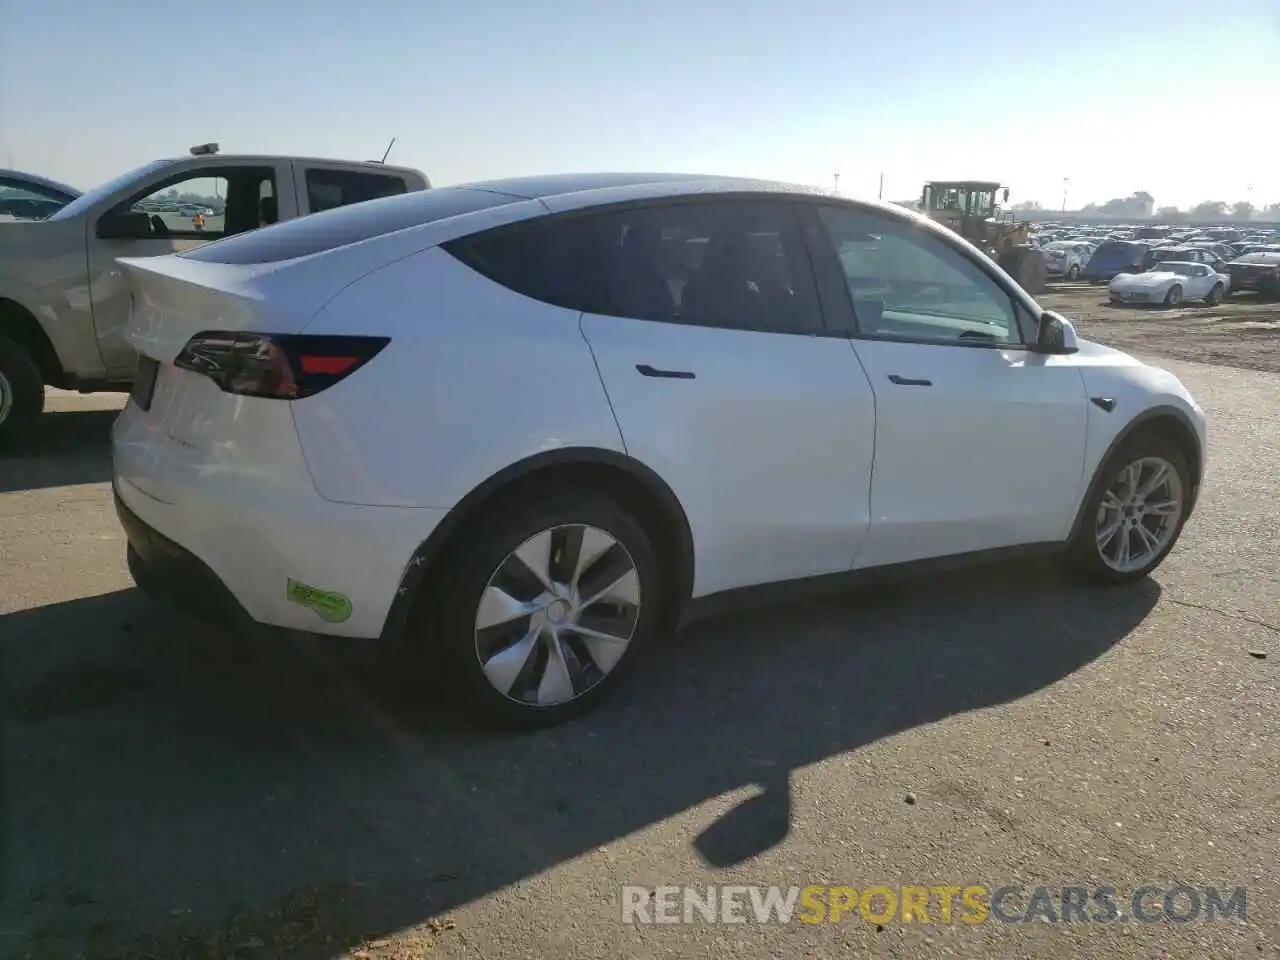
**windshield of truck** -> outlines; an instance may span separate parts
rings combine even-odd
[[[50,220],[62,220],[76,217],[135,181],[140,180],[174,162],[171,158],[155,161],[132,170],[90,190],[67,205],[48,219]]]

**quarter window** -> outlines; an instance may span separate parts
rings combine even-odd
[[[446,251],[489,279],[526,297],[577,311],[607,313],[609,309],[597,247],[595,224],[592,218],[536,219],[492,229],[443,244]]]
[[[861,336],[914,341],[981,345],[1022,343],[1015,304],[1005,290],[969,258],[922,227],[850,208],[822,207],[819,216],[841,264]]]

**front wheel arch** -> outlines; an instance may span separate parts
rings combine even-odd
[[[1148,431],[1162,435],[1175,444],[1183,455],[1191,471],[1192,485],[1188,501],[1188,513],[1194,508],[1199,495],[1203,473],[1203,455],[1196,430],[1185,413],[1175,406],[1159,406],[1145,411],[1137,416],[1114,438],[1096,464],[1089,484],[1080,500],[1067,542],[1071,543],[1075,541],[1086,518],[1086,508],[1098,491],[1099,485],[1108,481],[1103,471],[1117,450],[1143,432]]]

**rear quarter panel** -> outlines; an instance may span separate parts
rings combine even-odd
[[[291,404],[302,446],[316,487],[323,497],[341,503],[449,508],[494,473],[532,455],[567,447],[588,447],[623,452],[622,441],[590,351],[579,330],[579,314],[521,297],[482,277],[441,249],[432,248],[405,257],[353,284],[333,299],[305,329],[308,334],[354,333],[389,336],[393,342],[367,366],[321,394]]]

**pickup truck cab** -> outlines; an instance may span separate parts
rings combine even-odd
[[[378,163],[290,157],[218,154],[216,143],[191,148],[191,156],[154,161],[84,193],[44,220],[0,222],[0,451],[14,445],[34,432],[43,409],[45,385],[87,393],[129,391],[137,358],[121,334],[131,309],[130,295],[115,259],[122,257],[146,257],[179,252],[226,236],[331,208],[431,187],[421,171]]]

